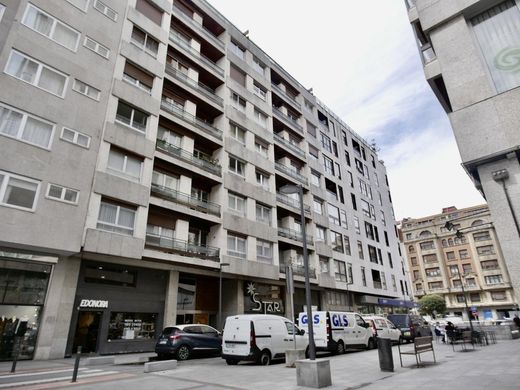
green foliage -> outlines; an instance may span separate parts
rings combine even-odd
[[[430,315],[435,318],[435,315],[440,315],[446,313],[446,304],[445,300],[442,296],[435,294],[426,295],[421,298],[418,302],[419,306],[419,310],[422,315]]]

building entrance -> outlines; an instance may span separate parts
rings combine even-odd
[[[75,354],[78,346],[82,346],[82,353],[96,353],[98,348],[98,338],[100,325],[103,312],[87,311],[80,311],[78,314],[78,318],[76,330],[74,338],[73,351]]]

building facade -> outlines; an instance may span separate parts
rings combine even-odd
[[[494,320],[512,317],[518,306],[514,296],[507,267],[487,204],[458,210],[454,207],[444,209],[441,214],[415,219],[404,219],[401,223],[402,239],[409,267],[414,296],[418,298],[428,294],[438,294],[445,298],[448,314],[459,315],[466,319]]]
[[[477,0],[457,1],[444,0],[433,2],[426,0],[407,1],[409,18],[415,32],[422,56],[426,78],[449,117],[465,169],[488,203],[515,291],[516,300],[520,302],[520,262],[518,256],[520,248],[520,134],[518,130],[520,122],[520,2],[516,0]]]
[[[14,341],[21,341],[22,358],[58,358],[73,353],[79,345],[85,352],[103,354],[153,350],[155,338],[165,325],[195,322],[217,326],[219,275],[223,280],[223,315],[265,312],[291,316],[286,278],[289,264],[295,279],[295,313],[304,309],[302,229],[298,196],[284,195],[279,189],[288,184],[302,186],[312,288],[313,306],[322,309],[379,311],[406,304],[409,300],[404,261],[399,247],[386,169],[371,146],[226,19],[205,1],[133,0],[126,1],[92,0],[0,0],[0,167],[0,359],[11,359]]]

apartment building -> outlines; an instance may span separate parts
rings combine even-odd
[[[438,294],[445,298],[448,313],[474,319],[493,320],[512,317],[511,313],[518,309],[503,253],[497,236],[488,206],[482,205],[458,210],[454,207],[444,208],[441,214],[415,219],[404,219],[401,223],[402,240],[405,248],[413,289],[414,296],[418,298],[428,294]]]
[[[520,42],[520,2],[516,0],[479,0],[457,1],[444,0],[433,2],[426,0],[407,0],[408,13],[422,57],[426,79],[449,117],[465,170],[488,203],[509,271],[517,302],[520,301],[520,263],[517,257],[520,246],[520,168],[520,134],[518,130],[520,121],[520,64],[519,60]]]
[[[219,275],[223,280],[223,315],[260,312],[290,315],[286,275],[290,264],[295,283],[295,313],[304,309],[303,240],[298,196],[284,195],[279,189],[287,184],[302,186],[313,305],[320,309],[388,310],[410,304],[405,264],[400,251],[386,170],[376,151],[319,100],[205,1],[172,0],[0,0],[0,146],[3,158],[0,167],[0,359],[11,359],[15,334],[21,336],[21,358],[61,358],[82,346],[85,353],[104,354],[153,350],[155,339],[164,325],[195,322],[218,326]]]

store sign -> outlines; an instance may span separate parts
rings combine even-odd
[[[108,308],[108,301],[106,300],[96,300],[82,299],[79,306],[81,308]]]
[[[245,312],[269,314],[284,314],[284,309],[283,300],[280,299],[281,291],[279,286],[272,286],[260,284],[256,284],[253,282],[245,282],[245,295],[249,297],[245,302]]]

